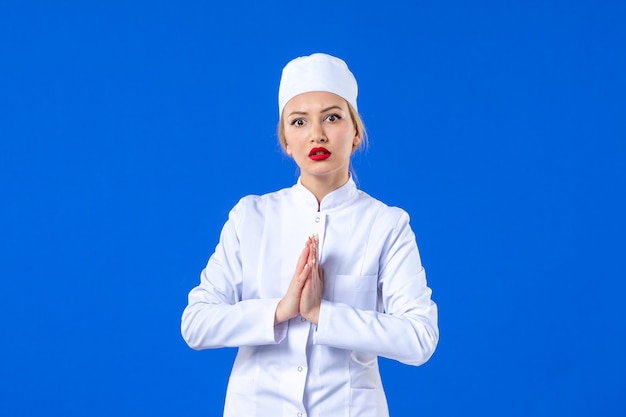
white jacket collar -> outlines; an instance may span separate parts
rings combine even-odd
[[[337,189],[331,192],[324,197],[319,206],[319,211],[325,211],[337,208],[352,201],[357,195],[358,191],[355,183],[351,175],[346,183]],[[318,206],[317,200],[312,192],[302,185],[300,176],[297,182],[292,188],[297,203],[316,210],[317,212]]]

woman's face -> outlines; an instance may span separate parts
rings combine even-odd
[[[293,158],[300,169],[303,184],[310,180],[322,180],[340,184],[347,181],[351,154],[361,142],[349,111],[347,102],[342,98],[332,93],[326,92],[307,92],[294,97],[285,106],[283,112],[283,124],[285,140],[285,151]]]

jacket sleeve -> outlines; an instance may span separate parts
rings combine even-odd
[[[254,346],[279,343],[285,337],[287,322],[274,326],[275,311],[280,299],[256,299],[242,300],[242,262],[237,227],[245,211],[243,200],[231,210],[228,220],[222,230],[219,243],[201,274],[199,285],[191,290],[188,296],[188,304],[183,312],[181,324],[181,333],[188,345],[194,349],[203,349],[225,347]]]
[[[344,349],[371,353],[412,365],[421,365],[431,357],[438,342],[439,337],[437,307],[431,298],[431,290],[427,285],[426,279],[415,238],[409,224],[409,215],[396,208],[401,213],[396,224],[387,235],[381,250],[378,280],[378,290],[379,302],[383,305],[378,311],[364,310],[343,303],[326,300],[322,301],[317,330],[314,336],[314,343]]]

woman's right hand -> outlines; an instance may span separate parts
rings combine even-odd
[[[295,272],[285,295],[280,301],[275,312],[275,324],[281,323],[297,316],[300,311],[300,302],[304,286],[308,278],[309,272],[307,262],[311,249],[311,239],[308,240],[298,260]]]

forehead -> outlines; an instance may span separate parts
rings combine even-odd
[[[284,110],[284,114],[289,114],[289,112],[298,111],[319,111],[327,108],[336,106],[341,108],[343,110],[347,112],[348,108],[346,100],[339,96],[333,93],[321,91],[314,91],[299,94],[290,99],[285,106]]]

